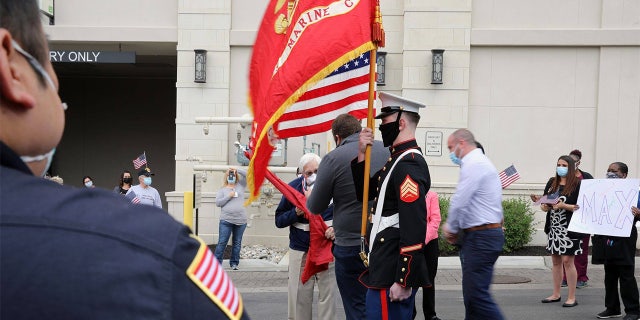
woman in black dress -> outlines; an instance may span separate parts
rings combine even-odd
[[[552,269],[553,279],[553,291],[552,295],[542,300],[542,303],[560,302],[561,298],[560,292],[563,273],[563,266],[566,273],[568,285],[568,296],[562,307],[573,307],[578,304],[575,297],[577,274],[574,262],[575,256],[582,252],[581,245],[583,234],[571,232],[567,229],[574,211],[578,209],[577,200],[581,181],[575,175],[575,161],[569,156],[564,155],[557,160],[556,175],[548,181],[543,195],[558,199],[556,204],[541,203],[541,209],[546,212],[545,231],[548,236],[548,243],[546,249],[551,255],[553,265]]]

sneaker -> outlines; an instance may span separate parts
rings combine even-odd
[[[620,317],[622,316],[621,312],[615,312],[608,309],[607,309],[602,312],[598,314],[597,313],[597,318],[602,319],[615,318]]]
[[[622,319],[625,320],[636,320],[640,319],[640,316],[636,314],[626,314],[624,318]]]
[[[576,287],[577,289],[581,289],[587,287],[588,285],[587,281],[577,281]]]
[[[238,266],[236,265],[232,266],[231,265],[232,270],[239,270]]]
[[[561,284],[561,287],[567,287],[567,283],[566,280],[563,280]]]

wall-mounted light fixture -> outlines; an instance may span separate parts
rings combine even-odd
[[[385,73],[386,57],[387,53],[378,51],[376,55],[376,67],[377,65],[376,72],[377,76],[376,77],[376,81],[377,85],[382,86],[386,85],[385,84]]]
[[[432,49],[432,77],[431,84],[443,84],[443,57],[444,49]]]
[[[206,83],[206,59],[207,51],[202,49],[195,49],[195,59],[194,78],[194,82],[199,83]]]

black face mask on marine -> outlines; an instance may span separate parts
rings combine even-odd
[[[380,125],[379,127],[382,137],[384,146],[387,147],[391,146],[400,133],[399,127],[399,123],[401,114],[399,111],[396,121]]]

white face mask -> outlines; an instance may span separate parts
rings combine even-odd
[[[53,156],[56,150],[55,146],[52,150],[47,153],[41,155],[35,156],[22,156],[20,157],[23,162],[27,164],[33,162],[38,162],[47,159],[47,163],[43,171],[39,176],[44,177],[46,173],[49,169],[50,168]]]
[[[315,182],[317,175],[318,174],[314,173],[312,175],[305,177],[305,182],[307,186],[308,187],[312,187]]]

